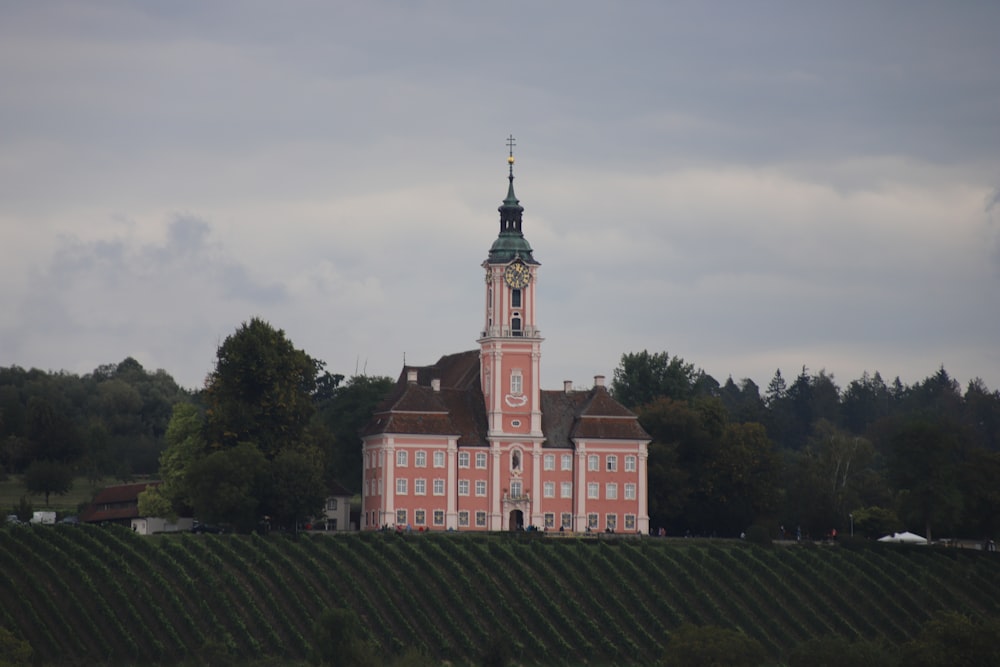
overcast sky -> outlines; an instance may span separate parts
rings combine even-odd
[[[611,376],[623,353],[646,349],[678,355],[721,381],[750,377],[764,389],[777,368],[787,377],[826,369],[842,388],[866,370],[911,384],[944,367],[964,385],[976,376],[1000,389],[1000,13],[999,2],[606,2],[273,2],[17,2],[0,0],[0,364],[84,373],[132,355],[150,370],[164,368],[184,387],[200,388],[222,340],[254,315],[264,318],[332,372],[397,376],[403,362],[428,365],[444,354],[474,349],[483,323],[483,261],[499,229],[497,208],[507,192],[507,134],[516,136],[515,191],[525,209],[523,229],[542,265],[537,288],[544,388],[590,385],[595,374]]]

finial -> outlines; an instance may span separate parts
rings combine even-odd
[[[512,177],[512,169],[514,162],[513,151],[513,147],[516,146],[515,139],[511,133],[507,139],[506,143],[509,149],[509,153],[508,162],[510,170],[510,174]]]

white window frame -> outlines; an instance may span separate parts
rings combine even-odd
[[[618,459],[617,455],[610,454],[606,456],[606,472],[617,472],[618,466]]]
[[[624,486],[624,500],[636,500],[636,484],[632,483],[626,483]]]
[[[486,527],[487,519],[487,515],[486,511],[480,510],[476,511],[475,518],[475,523],[476,527]]]
[[[600,468],[600,459],[599,455],[592,454],[587,456],[587,468],[588,472],[599,472]]]
[[[555,454],[544,454],[543,457],[543,470],[548,471],[555,471]]]
[[[512,480],[510,483],[510,493],[511,497],[516,498],[523,496],[523,484],[521,480]]]
[[[396,509],[396,525],[407,525],[407,509]]]
[[[434,510],[432,515],[433,525],[444,525],[445,514],[444,510]]]
[[[599,484],[596,482],[588,482],[587,487],[587,499],[599,499]]]
[[[476,480],[475,485],[475,495],[478,497],[485,497],[487,494],[487,485],[486,480]]]
[[[605,490],[605,500],[618,500],[618,484],[614,482],[607,482]]]
[[[587,518],[587,527],[593,531],[599,529],[599,515],[596,513],[588,513]]]
[[[408,478],[396,478],[396,495],[408,495]]]
[[[414,495],[426,495],[426,478],[418,478],[414,480]]]
[[[405,450],[397,450],[396,455],[396,467],[408,467],[408,452]]]
[[[470,456],[469,452],[458,452],[458,468],[470,468]]]
[[[565,481],[560,483],[560,498],[572,498],[572,482]]]
[[[566,471],[572,471],[572,454],[561,454],[561,470]]]
[[[544,528],[547,530],[551,530],[555,528],[555,514],[551,512],[544,513]]]
[[[458,521],[459,527],[469,527],[469,510],[460,510],[458,516]]]
[[[415,452],[414,463],[415,467],[426,467],[426,451],[420,450]]]
[[[555,498],[555,482],[551,481],[545,481],[543,484],[543,498]]]
[[[445,452],[441,451],[434,451],[433,454],[433,466],[436,468],[441,468],[445,467]]]
[[[458,496],[469,496],[469,480],[458,480]]]
[[[617,513],[608,513],[605,518],[606,522],[606,528],[612,531],[617,531],[618,528],[617,523]]]
[[[486,452],[477,452],[475,462],[476,469],[486,469],[488,462],[488,457]]]
[[[624,530],[632,531],[636,529],[636,515],[632,514],[626,514],[624,517]]]
[[[636,472],[637,468],[637,457],[633,455],[625,456],[624,467],[625,472]]]
[[[426,524],[426,510],[420,509],[414,510],[414,524],[422,526]]]
[[[510,393],[513,395],[518,396],[523,393],[523,378],[520,370],[511,371],[510,382]]]
[[[445,480],[442,478],[437,478],[433,480],[433,495],[438,496],[444,495],[445,491]]]

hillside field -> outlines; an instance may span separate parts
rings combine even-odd
[[[521,664],[603,665],[650,664],[657,660],[670,633],[683,622],[737,628],[760,641],[777,659],[801,641],[831,635],[902,642],[912,638],[936,610],[954,610],[976,617],[1000,616],[1000,558],[995,553],[866,543],[761,547],[725,540],[552,538],[543,534],[487,535],[436,533],[400,535],[376,533],[285,536],[176,534],[141,538],[123,527],[65,526],[18,526],[0,529],[0,624],[30,644],[44,664],[166,664],[196,660],[209,646],[245,661],[267,657],[291,663],[306,659],[314,620],[327,608],[350,608],[385,651],[417,646],[454,665],[476,664],[491,641],[508,641]]]

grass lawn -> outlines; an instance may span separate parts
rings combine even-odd
[[[13,512],[13,508],[19,504],[22,495],[26,495],[34,510],[54,510],[61,513],[76,515],[80,502],[89,502],[96,491],[103,487],[121,482],[112,478],[105,478],[92,485],[86,477],[76,477],[69,492],[60,496],[54,494],[50,496],[50,504],[46,507],[43,495],[28,496],[20,475],[9,475],[6,480],[0,482],[0,515],[4,516]]]

